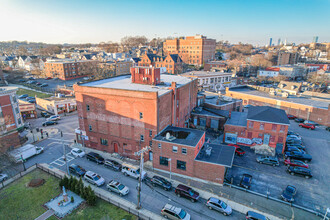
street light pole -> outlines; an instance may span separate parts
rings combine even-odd
[[[139,156],[141,156],[140,161],[140,170],[138,187],[137,191],[138,189],[138,200],[137,207],[135,208],[140,209],[141,209],[141,192],[142,180],[143,164],[144,157],[144,153],[149,151],[150,149],[151,151],[151,147],[149,146],[147,146],[138,151],[134,153],[134,155]]]
[[[64,159],[66,166],[67,174],[70,175],[69,171],[68,166],[66,155],[66,151],[63,138],[63,133],[61,130],[61,140],[63,148]]]
[[[171,158],[168,159],[168,160],[170,163],[170,181],[171,179]]]

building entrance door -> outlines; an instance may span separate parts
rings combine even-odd
[[[264,134],[264,139],[263,143],[266,145],[270,145],[269,144],[270,135],[268,134]]]
[[[149,151],[149,160],[152,161],[153,161],[153,152],[151,151]]]
[[[114,152],[117,153],[118,153],[118,144],[116,143],[114,143]]]

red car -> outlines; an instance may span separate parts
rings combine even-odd
[[[235,150],[235,154],[239,156],[241,156],[245,154],[245,151],[241,149],[238,145],[232,144],[228,144],[228,146],[232,146],[236,148]]]
[[[296,166],[305,168],[309,168],[308,164],[305,163],[301,161],[297,160],[289,159],[287,159],[284,161],[285,165],[290,166]]]
[[[52,77],[47,77],[46,80],[48,80],[52,79]]]
[[[295,119],[296,117],[296,116],[288,114],[287,116],[289,120],[290,119],[291,121],[291,119]]]
[[[316,129],[315,128],[315,125],[307,123],[300,123],[299,126],[300,127],[306,128],[312,130]]]

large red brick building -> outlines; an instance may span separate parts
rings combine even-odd
[[[91,75],[92,73],[91,69],[97,66],[98,62],[99,61],[89,60],[79,60],[79,61],[71,59],[66,59],[68,60],[50,60],[46,62],[45,61],[44,72],[46,76],[47,77],[58,78],[62,80],[67,80],[84,77],[85,76]]]
[[[164,67],[166,68],[166,72],[172,74],[178,74],[182,73],[183,69],[183,63],[180,57],[176,54],[170,54],[166,56],[160,56],[153,54],[149,54],[145,53],[141,58],[139,62],[139,66],[143,66],[150,67],[150,66],[159,68]]]
[[[3,153],[19,145],[20,143],[19,135],[17,129],[24,125],[21,117],[16,95],[17,88],[11,87],[0,87],[0,153]]]
[[[170,126],[168,126],[159,134],[153,139],[153,167],[154,169],[175,175],[187,177],[196,178],[221,184],[223,183],[226,170],[227,167],[231,167],[233,161],[235,148],[230,146],[205,143],[205,132],[194,129],[181,128]]]
[[[189,36],[181,38],[177,38],[172,40],[167,40],[163,44],[163,49],[166,54],[178,54],[185,64],[189,64],[201,66],[206,62],[211,61],[215,59],[215,55],[216,41],[215,39],[209,39],[205,36],[201,35],[194,36]]]
[[[226,143],[243,145],[247,146],[260,145],[264,144],[269,146],[273,148],[278,148],[280,152],[285,152],[284,151],[288,129],[290,123],[288,118],[284,110],[279,109],[267,106],[258,106],[254,107],[249,107],[248,113],[244,112],[232,112],[224,127],[224,142]]]
[[[80,134],[84,135],[85,139],[84,143],[88,147],[112,153],[118,153],[126,157],[135,158],[134,153],[144,146],[152,145],[152,138],[169,125],[181,127],[187,126],[190,116],[191,110],[196,106],[197,94],[197,80],[194,80],[180,76],[165,74],[159,74],[159,68],[147,67],[131,67],[131,76],[120,76],[87,83],[79,85],[74,85],[76,99],[79,118],[79,124],[80,128],[76,130],[78,142],[82,143]]]

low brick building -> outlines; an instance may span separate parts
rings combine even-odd
[[[35,119],[37,118],[37,114],[36,107],[34,103],[27,103],[29,104],[20,103],[19,106],[19,110],[20,108],[21,115],[24,120],[27,119]]]
[[[259,106],[255,107],[249,107],[248,113],[244,112],[231,112],[231,115],[227,121],[224,128],[224,142],[226,143],[243,145],[247,146],[258,145],[267,145],[275,149],[276,147],[278,152],[284,152],[287,134],[290,123],[288,118],[284,110],[279,109],[266,106]]]
[[[227,71],[228,68],[226,63],[222,61],[209,61],[211,62],[206,62],[204,65],[204,71],[209,71],[213,70],[220,71]]]
[[[77,107],[76,104],[76,100],[73,98],[60,98],[56,97],[44,98],[45,99],[36,97],[36,104],[43,109],[56,115],[60,114],[73,112],[76,111]]]
[[[262,106],[269,106],[285,110],[287,114],[290,114],[303,119],[308,120],[314,121],[318,123],[326,126],[330,126],[330,105],[328,101],[323,98],[313,97],[309,97],[299,96],[301,97],[293,96],[289,96],[285,98],[280,96],[271,95],[268,93],[259,91],[249,87],[243,86],[244,87],[230,88],[226,88],[226,96],[228,96],[237,99],[243,99],[243,105]]]
[[[81,142],[81,133],[84,134],[86,148],[87,147],[93,148],[111,153],[118,153],[123,156],[132,158],[136,158],[134,153],[143,147],[152,145],[152,138],[169,125],[184,127],[188,125],[191,110],[196,106],[197,88],[197,81],[181,76],[166,74],[160,74],[160,69],[151,67],[131,67],[131,76],[125,75],[78,85],[74,85],[78,111],[80,128],[76,130],[78,142]]]
[[[223,184],[226,168],[232,166],[235,148],[230,146],[205,143],[205,132],[194,129],[181,128],[170,126],[168,126],[159,134],[153,138],[153,145],[152,149],[153,155],[153,168],[171,174],[185,177],[196,178],[206,181],[214,182],[219,184]]]
[[[139,66],[143,66],[150,67],[150,66],[159,68],[164,67],[166,68],[166,72],[170,74],[178,74],[182,73],[183,69],[183,63],[180,57],[176,54],[170,54],[166,56],[157,56],[159,55],[145,53],[141,58],[139,62]]]

